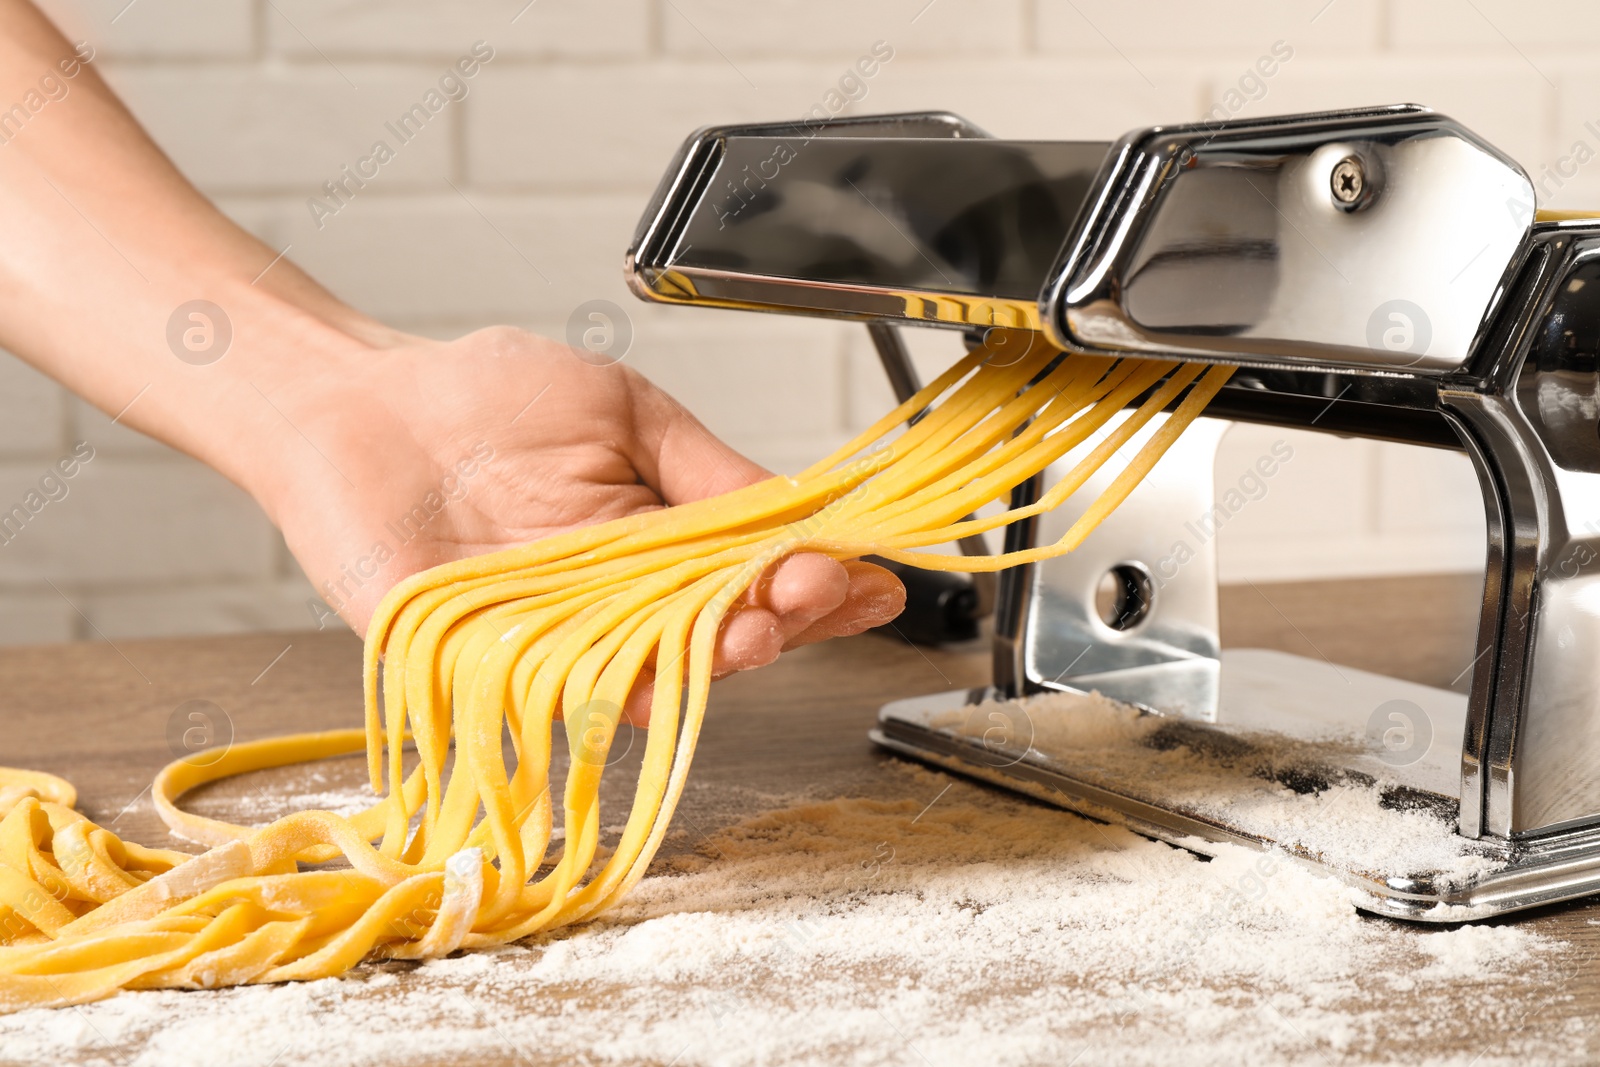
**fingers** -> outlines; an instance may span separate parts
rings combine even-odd
[[[816,553],[799,553],[774,563],[747,591],[744,605],[726,620],[719,638],[718,655],[715,668],[719,675],[767,665],[798,636],[845,607],[851,591],[851,576],[846,564]]]
[[[725,619],[719,633],[717,646],[713,661],[713,677],[721,677],[733,672],[765,666],[776,660],[783,647],[784,641],[781,623],[777,616],[761,608],[750,607],[739,610]]]
[[[815,553],[801,553],[785,558],[767,570],[745,595],[749,604],[765,609],[778,618],[787,639],[838,608],[845,602],[850,587],[850,577],[845,565],[829,557]]]
[[[638,677],[623,707],[622,719],[638,727],[648,727],[650,719],[655,677],[655,672],[649,668],[645,668]]]
[[[848,591],[839,606],[817,619],[804,629],[791,635],[784,646],[786,650],[834,637],[851,636],[891,621],[904,609],[906,597],[905,587],[896,576],[884,568],[872,564],[852,560],[841,565],[848,575]]]
[[[751,606],[734,612],[724,620],[713,659],[713,675],[717,677],[766,665],[776,660],[784,646],[783,628],[778,616],[763,608]],[[648,669],[641,672],[623,706],[623,718],[637,726],[648,726],[654,691],[655,673]]]
[[[894,619],[905,606],[905,588],[897,577],[881,567],[857,561],[840,562],[814,553],[800,553],[780,561],[756,582],[746,596],[745,604],[723,621],[712,669],[716,677],[769,664],[783,651],[834,637],[855,635]],[[648,726],[655,674],[643,672],[624,706],[624,719],[638,726]]]

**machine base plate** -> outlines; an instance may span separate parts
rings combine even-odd
[[[1331,723],[1324,709],[1305,716],[1281,713],[1280,730],[1266,730],[1249,694],[1264,696],[1298,671],[1326,670],[1329,666],[1278,653],[1245,650],[1224,654],[1223,704],[1213,722],[1160,714],[1068,688],[1013,701],[982,688],[898,701],[883,707],[872,739],[886,749],[1204,854],[1230,844],[1280,852],[1352,886],[1354,906],[1374,914],[1425,922],[1466,922],[1600,892],[1600,828],[1591,827],[1522,840],[1468,839],[1455,832],[1458,802],[1440,787],[1446,779],[1423,755],[1397,766],[1361,725]],[[1346,680],[1342,695],[1367,719],[1375,697],[1407,691],[1429,719],[1448,717],[1458,695],[1339,667]],[[1446,721],[1437,740],[1445,751],[1459,743]]]

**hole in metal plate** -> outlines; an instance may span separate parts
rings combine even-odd
[[[1112,567],[1103,574],[1095,589],[1095,609],[1100,620],[1112,630],[1123,632],[1133,629],[1149,616],[1155,593],[1154,583],[1147,569],[1141,563],[1123,562]]]

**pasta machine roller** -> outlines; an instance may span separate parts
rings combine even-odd
[[[992,687],[896,702],[884,708],[873,738],[889,748],[1204,851],[1221,841],[1279,850],[1344,878],[1364,909],[1396,917],[1455,922],[1600,892],[1600,698],[1591,657],[1600,656],[1600,220],[1549,221],[1536,213],[1533,185],[1515,162],[1449,118],[1414,105],[1140,129],[1113,143],[998,140],[953,114],[929,113],[700,129],[678,152],[640,224],[625,264],[630,287],[646,300],[864,321],[902,399],[917,387],[897,324],[991,331],[1020,346],[1042,335],[1064,350],[1234,364],[1238,369],[1212,405],[1126,503],[1073,554],[1001,572],[997,594]],[[1280,653],[1219,647],[1215,547],[1203,520],[1215,512],[1214,446],[1231,419],[1463,451],[1481,487],[1487,534],[1482,604],[1465,694]],[[1161,720],[1141,741],[1153,760],[1177,747],[1296,797],[1366,788],[1412,834],[1423,819],[1442,828],[1413,847],[1321,848],[1301,824],[1272,825],[1184,783],[1075,749],[1071,701],[1026,698],[1094,690]],[[1055,540],[1077,516],[1071,504],[1006,530],[1008,551]],[[1416,751],[1393,759],[1392,729]],[[1282,751],[1310,753],[1286,772]]]

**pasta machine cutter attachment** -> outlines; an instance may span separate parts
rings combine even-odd
[[[888,704],[872,736],[887,748],[1205,852],[1227,842],[1278,851],[1344,879],[1366,911],[1424,921],[1468,920],[1600,892],[1600,243],[1600,220],[1541,220],[1528,176],[1509,158],[1452,120],[1422,107],[1402,106],[1150,128],[1111,142],[999,141],[954,115],[934,113],[708,128],[693,134],[670,166],[637,231],[625,265],[630,288],[646,300],[864,321],[902,397],[916,385],[896,325],[1039,331],[1067,351],[1228,363],[1239,368],[1207,411],[1120,509],[1073,554],[999,575],[992,686]],[[1221,648],[1217,636],[1214,449],[1230,419],[1464,451],[1477,473],[1486,520],[1485,579],[1466,694],[1271,651]],[[1071,504],[1007,529],[1008,550],[1051,542],[1077,517]],[[1331,803],[1344,796],[1356,801],[1385,840],[1360,841],[1363,824]],[[1389,729],[1370,735],[1375,721],[1410,738],[1407,758],[1394,759]]]

